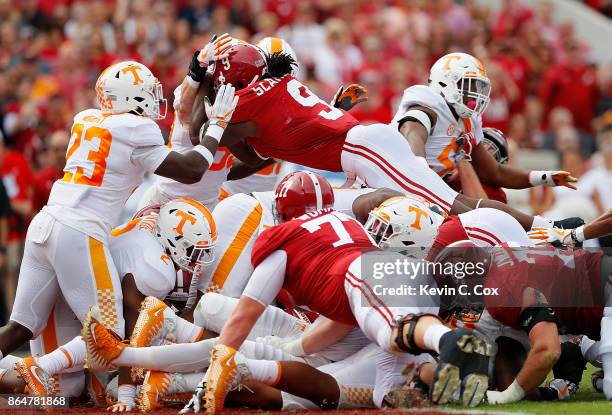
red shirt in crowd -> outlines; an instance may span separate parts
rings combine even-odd
[[[30,166],[27,160],[19,153],[15,151],[6,150],[0,158],[0,175],[9,197],[12,202],[26,201],[31,200],[31,192],[34,182],[33,174]],[[18,215],[14,214],[9,217],[9,241],[24,240],[27,229],[27,221]]]
[[[55,181],[59,179],[63,176],[63,170],[54,166],[49,166],[34,174],[33,191],[34,189],[33,198],[33,211],[35,212],[40,211],[47,201],[52,187]]]
[[[597,88],[595,72],[592,67],[585,65],[576,65],[558,64],[550,67],[546,73],[542,82],[540,92],[540,97],[543,107],[549,111],[556,107],[563,107],[568,109],[573,114],[575,126],[586,131],[591,131],[591,123],[597,101]],[[547,115],[544,128],[548,125]]]

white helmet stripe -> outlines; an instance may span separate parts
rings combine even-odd
[[[315,189],[316,201],[316,206],[317,210],[319,210],[323,208],[323,200],[322,196],[321,185],[316,175],[311,172],[306,171],[306,173],[311,179],[313,183]]]

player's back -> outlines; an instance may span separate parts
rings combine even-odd
[[[255,266],[275,250],[284,250],[287,255],[287,262],[284,287],[291,293],[297,304],[308,305],[314,310],[333,319],[342,320],[342,310],[347,305],[342,302],[347,299],[344,293],[344,278],[350,264],[363,253],[379,249],[372,240],[360,223],[346,215],[331,209],[326,209],[306,214],[300,217],[264,231],[256,242],[253,251],[253,265]],[[347,320],[352,321],[352,317]]]
[[[99,110],[91,109],[78,113],[74,118],[63,178],[54,184],[45,210],[61,222],[77,228],[98,239],[103,240],[112,226],[117,225],[122,208],[133,191],[141,184],[145,170],[154,170],[163,160],[170,150],[163,146],[164,142],[159,128],[153,120],[127,113],[108,115]]]
[[[323,101],[295,78],[287,75],[281,78],[271,78],[260,81],[249,87],[239,91],[240,100],[232,118],[232,123],[251,121],[257,124],[258,132],[257,137],[250,137],[246,140],[261,155],[329,171],[342,171],[340,157],[347,132],[359,123],[352,115]]]

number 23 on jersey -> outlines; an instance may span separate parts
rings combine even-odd
[[[98,187],[102,185],[107,163],[107,158],[109,154],[112,141],[112,136],[109,130],[93,125],[86,126],[82,123],[75,123],[72,129],[70,143],[66,156],[66,162],[65,173],[62,180],[76,184]],[[97,141],[98,144],[97,149],[87,151],[86,149],[89,145],[81,146],[85,143],[92,143],[94,146]],[[86,175],[85,167],[92,166],[92,171],[90,175]]]

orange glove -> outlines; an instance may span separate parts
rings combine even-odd
[[[351,109],[356,105],[367,100],[367,92],[366,88],[359,84],[350,84],[345,90],[343,86],[340,87],[332,100],[331,105],[337,108],[347,111]]]

